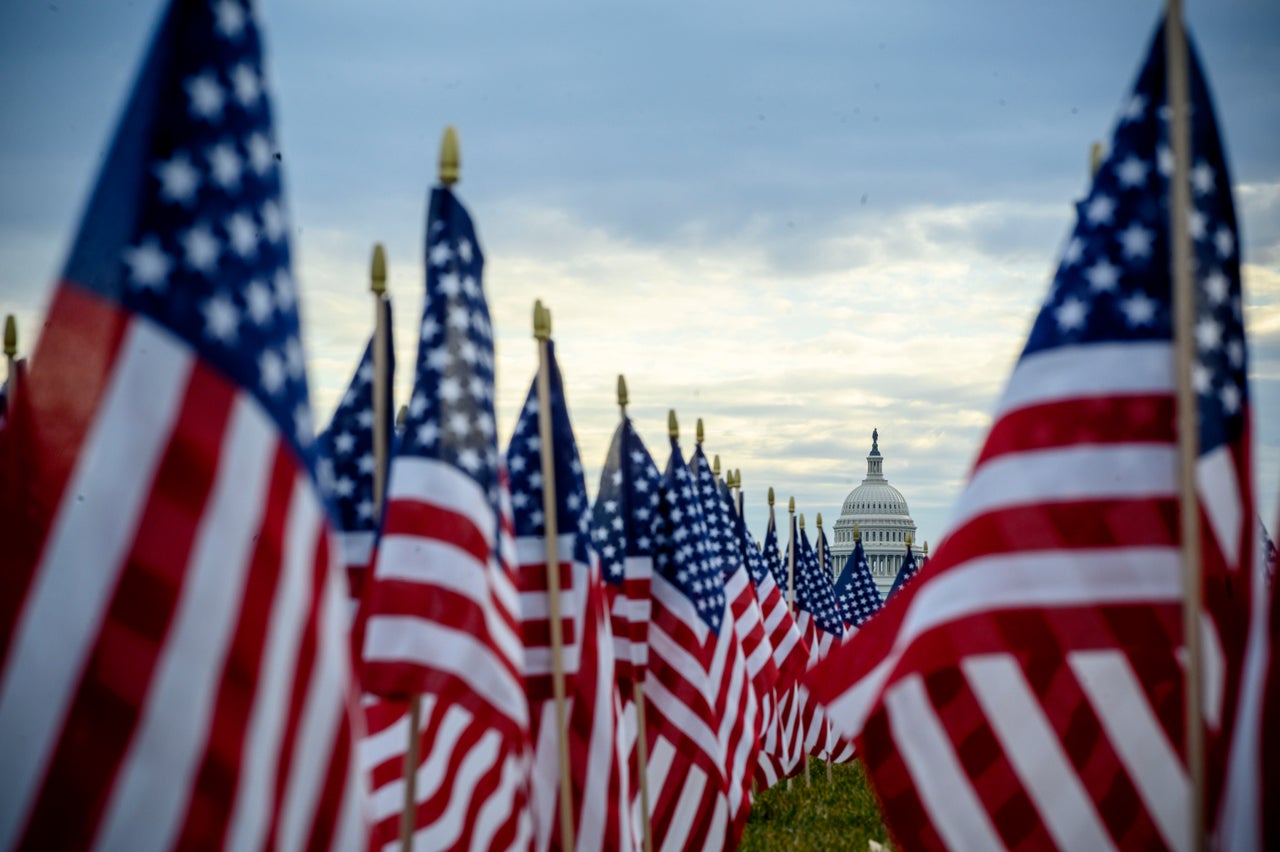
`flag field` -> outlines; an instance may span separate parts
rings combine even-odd
[[[784,782],[761,792],[755,797],[740,847],[743,852],[779,849],[806,850],[867,850],[870,839],[890,847],[888,832],[884,826],[878,803],[865,775],[861,762],[833,766],[833,780],[829,784],[821,771],[814,773],[812,786],[806,786],[798,778],[789,790]]]

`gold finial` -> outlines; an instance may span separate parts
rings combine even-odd
[[[535,339],[542,340],[548,340],[551,336],[551,320],[550,311],[543,304],[540,299],[535,301],[533,315],[534,335]]]
[[[674,409],[669,410],[668,426],[670,438],[678,439],[679,433],[677,418]]]
[[[1105,154],[1105,150],[1103,145],[1100,141],[1095,141],[1091,144],[1090,151],[1090,178],[1095,177],[1101,166],[1104,160]]]
[[[855,541],[859,541],[861,536],[860,535],[860,525],[855,522],[853,530]]]
[[[818,529],[821,529],[823,525],[822,520],[822,516],[820,512],[816,514],[816,525]]]
[[[370,290],[377,295],[382,295],[386,290],[386,262],[384,246],[380,243],[376,243],[373,251],[370,278]]]
[[[735,468],[734,473],[734,483],[736,488],[741,488],[742,481],[741,468]]]
[[[700,446],[704,441],[704,430],[702,418],[698,418],[696,422],[696,444]]]
[[[799,516],[799,526],[802,531],[805,526],[805,521],[803,512]]]
[[[16,321],[13,313],[6,316],[4,331],[4,354],[10,359],[15,359],[17,352],[17,336]]]
[[[910,532],[905,533],[905,541],[908,548],[910,548],[912,541],[912,536]]]
[[[718,477],[720,475],[721,467],[719,455],[715,454],[713,458],[713,462],[712,469],[714,475]],[[699,420],[699,425],[701,422]]]
[[[445,128],[440,148],[439,167],[439,177],[440,183],[448,187],[459,181],[460,157],[457,133],[454,127],[450,125]]]
[[[628,402],[628,395],[627,386],[623,375],[619,374],[617,378],[617,397],[618,403],[624,415]]]
[[[795,510],[795,499],[793,495],[789,500],[789,512],[794,514]]]
[[[768,490],[768,505],[772,507],[775,502],[775,494],[772,485]]]
[[[923,545],[922,554],[927,557],[928,553],[928,543],[926,540]]]

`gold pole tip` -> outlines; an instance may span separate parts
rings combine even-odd
[[[860,525],[855,522],[853,530],[855,541],[859,541],[861,537],[860,532]]]
[[[822,516],[820,512],[816,514],[816,525],[820,530],[823,525],[822,520]]]
[[[704,430],[702,418],[698,418],[696,422],[696,441],[697,445],[701,445],[704,441]]]
[[[922,552],[926,557],[928,553],[928,544],[927,539],[923,544]]]
[[[775,502],[775,495],[773,487],[768,488],[768,505],[772,507]]]
[[[736,467],[734,471],[735,486],[741,489],[742,478],[741,469]]]
[[[720,458],[718,454],[714,454],[713,459],[712,470],[714,475],[718,477],[721,471],[721,467]]]
[[[910,548],[912,541],[912,536],[910,532],[907,532],[905,536],[905,541],[908,548]]]
[[[1105,149],[1102,143],[1098,141],[1094,141],[1091,145],[1090,150],[1090,176],[1092,179],[1096,175],[1104,160],[1105,156]]]
[[[800,512],[799,519],[799,527],[803,530],[805,526],[804,514]]]
[[[535,303],[533,311],[533,316],[534,338],[540,340],[548,340],[551,336],[551,318],[549,309],[545,307],[539,298]]]
[[[617,378],[617,383],[616,388],[618,404],[624,411],[629,402],[627,385],[623,375],[619,374]]]
[[[678,421],[674,409],[669,409],[668,428],[670,437],[674,439],[679,437]]]
[[[452,185],[459,181],[460,159],[458,139],[456,129],[450,125],[445,128],[440,146],[439,167],[439,182],[447,187]]]
[[[384,246],[380,243],[376,243],[373,250],[370,278],[370,290],[378,296],[386,292],[386,260]]]
[[[795,499],[793,495],[789,500],[789,511],[794,514],[795,511]]]
[[[17,335],[16,320],[14,314],[8,314],[5,319],[4,334],[4,354],[11,359],[16,357],[17,351]]]

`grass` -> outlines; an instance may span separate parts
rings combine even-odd
[[[793,779],[791,791],[784,781],[756,796],[740,847],[745,852],[753,850],[868,850],[868,840],[875,840],[889,846],[888,833],[883,824],[877,801],[860,763],[833,766],[833,781],[828,785],[824,764],[815,760],[811,767],[812,785],[806,788],[802,774]]]

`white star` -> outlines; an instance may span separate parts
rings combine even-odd
[[[145,288],[159,292],[167,288],[167,278],[172,266],[171,258],[161,249],[159,242],[153,237],[148,237],[138,246],[125,249],[123,256],[125,263],[129,266],[131,281],[139,288]]]
[[[208,274],[214,271],[220,252],[220,245],[208,228],[203,225],[197,225],[181,235],[187,264],[198,271]]]
[[[459,276],[455,273],[451,271],[440,276],[438,282],[438,287],[440,291],[450,298],[456,297],[461,292],[461,282]]]
[[[427,447],[434,446],[439,437],[439,427],[433,422],[426,422],[419,427],[416,434],[417,439],[419,443]]]
[[[225,225],[232,248],[242,258],[249,259],[257,253],[257,229],[251,217],[244,213],[238,211],[228,218]]]
[[[368,384],[374,379],[374,370],[372,362],[364,362],[358,369],[356,375],[356,381],[362,384]]]
[[[270,320],[274,307],[271,293],[268,287],[259,280],[254,280],[245,288],[245,297],[246,305],[249,316],[255,324],[260,326],[264,325]]]
[[[263,176],[272,168],[274,160],[272,146],[266,135],[261,132],[255,132],[246,140],[246,148],[250,166],[257,175]]]
[[[1130,258],[1143,258],[1150,257],[1154,235],[1153,231],[1143,228],[1139,223],[1135,222],[1118,234],[1120,239],[1125,257]]]
[[[221,117],[225,96],[224,92],[212,71],[204,71],[199,75],[188,79],[184,85],[190,100],[190,110],[196,117],[214,121]]]
[[[1086,217],[1091,224],[1110,224],[1113,220],[1116,204],[1113,199],[1105,195],[1098,195],[1090,201],[1086,208]]]
[[[1206,215],[1198,209],[1194,209],[1189,213],[1188,228],[1193,240],[1199,241],[1204,238],[1206,233],[1207,219]]]
[[[472,245],[465,237],[458,242],[458,254],[461,260],[465,263],[470,263],[472,256]]]
[[[431,350],[427,353],[426,360],[426,364],[428,368],[436,372],[442,372],[446,370],[451,362],[451,357],[447,349],[440,347]]]
[[[1139,292],[1135,294],[1128,299],[1121,301],[1119,307],[1124,314],[1129,325],[1134,327],[1148,325],[1153,321],[1157,305],[1156,301]]]
[[[1223,225],[1214,233],[1214,241],[1215,247],[1220,257],[1224,258],[1228,258],[1235,252],[1235,239],[1229,227]]]
[[[246,109],[255,105],[261,95],[261,83],[255,71],[246,63],[240,63],[231,70],[230,75],[236,98]]]
[[[374,512],[374,503],[370,500],[366,499],[357,504],[356,509],[358,518],[362,520],[372,520]]]
[[[1138,187],[1144,184],[1149,167],[1141,160],[1131,155],[1118,165],[1116,172],[1121,185],[1125,187]]]
[[[468,382],[468,389],[472,397],[478,402],[484,402],[491,398],[491,386],[483,379],[477,375],[473,375]]]
[[[1207,195],[1214,191],[1216,182],[1214,170],[1203,160],[1197,163],[1191,170],[1191,183],[1196,195]]]
[[[1204,285],[1207,296],[1214,305],[1220,305],[1228,298],[1230,286],[1228,278],[1219,270],[1215,269],[1205,279]]]
[[[457,402],[463,395],[462,389],[457,379],[451,377],[447,377],[442,380],[439,385],[439,396],[445,401],[452,404]]]
[[[457,461],[460,466],[472,473],[476,473],[481,467],[481,459],[474,449],[468,447],[459,452],[457,457]]]
[[[429,250],[428,255],[430,265],[435,266],[441,266],[447,263],[452,257],[452,251],[447,242],[441,241]]]
[[[1094,291],[1101,292],[1114,290],[1119,280],[1121,269],[1112,264],[1105,258],[1101,258],[1092,266],[1085,271],[1085,276],[1089,282],[1091,287]]]
[[[425,410],[427,403],[425,396],[419,390],[412,397],[408,407],[409,415],[415,418],[419,417]]]
[[[1232,339],[1227,343],[1225,348],[1229,362],[1232,367],[1239,368],[1243,365],[1244,357],[1244,350],[1243,345],[1240,339]]]
[[[458,411],[449,415],[447,427],[450,432],[460,437],[465,437],[471,430],[472,426],[471,421],[465,412]]]
[[[264,231],[271,242],[275,243],[280,241],[285,236],[286,230],[285,217],[278,203],[274,200],[268,200],[262,205],[261,212]]]
[[[367,453],[357,460],[357,469],[362,474],[372,474],[375,464],[375,459],[372,453]]]
[[[218,32],[227,39],[237,39],[243,31],[245,24],[245,14],[240,5],[232,0],[222,0],[214,5],[215,25]]]
[[[1074,298],[1069,298],[1059,307],[1055,311],[1055,318],[1061,330],[1066,331],[1083,327],[1088,307],[1084,302]]]
[[[340,497],[349,497],[354,493],[355,483],[351,478],[345,476],[338,479],[334,485],[334,493]]]
[[[198,171],[192,164],[188,156],[182,152],[177,152],[169,160],[158,163],[154,170],[161,184],[161,196],[167,201],[189,206],[195,199],[200,180]]]
[[[205,319],[205,335],[211,339],[230,344],[235,342],[239,321],[239,314],[233,302],[223,294],[216,294],[204,302],[201,309]]]
[[[449,308],[448,313],[447,322],[449,326],[462,331],[466,330],[470,322],[468,309],[463,305],[459,305]]]
[[[1221,344],[1222,326],[1211,318],[1206,316],[1196,324],[1195,333],[1198,345],[1201,350],[1212,350]]]
[[[363,429],[372,429],[374,419],[372,410],[367,408],[360,411],[356,416],[356,423]]]
[[[277,304],[282,313],[292,312],[296,304],[296,293],[293,281],[287,269],[281,266],[276,272],[274,279],[274,291]]]
[[[348,431],[344,431],[335,436],[334,441],[335,452],[340,455],[346,455],[352,452],[354,449],[356,441],[355,435]]]
[[[440,326],[434,317],[427,316],[423,321],[420,331],[421,341],[428,342],[440,331]]]
[[[302,379],[305,373],[305,361],[301,344],[299,338],[295,336],[290,336],[284,346],[286,366],[288,372],[293,379]]]
[[[1239,411],[1241,400],[1241,396],[1239,388],[1233,384],[1228,384],[1223,387],[1219,393],[1220,400],[1224,410],[1228,414],[1234,414]]]
[[[1160,174],[1166,177],[1172,175],[1174,167],[1174,156],[1171,148],[1166,145],[1161,145],[1157,150],[1157,167]]]
[[[285,385],[285,368],[284,361],[275,350],[267,349],[262,354],[259,361],[260,382],[267,393],[274,395]]]
[[[493,417],[486,412],[481,412],[478,416],[477,420],[480,431],[487,437],[494,437],[496,432],[496,428]]]
[[[470,365],[474,365],[478,359],[478,353],[477,348],[473,342],[469,339],[465,339],[459,344],[458,355],[464,362]]]
[[[475,277],[468,275],[462,279],[462,288],[464,293],[470,297],[477,298],[480,296],[480,288]]]

